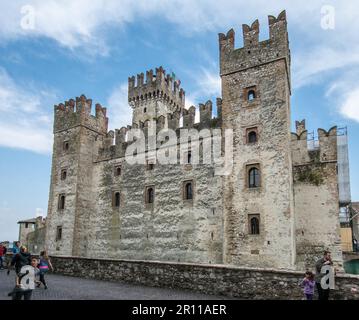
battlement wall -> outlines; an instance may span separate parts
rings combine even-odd
[[[85,95],[80,96],[82,97],[77,97],[76,100],[72,99],[54,106],[54,133],[69,129],[80,125],[88,127],[88,128],[101,134],[106,134],[108,129],[108,119],[106,115],[106,108],[102,107],[100,104],[96,104],[95,109],[95,115],[91,115],[92,107],[92,99],[87,99]]]
[[[207,101],[205,104],[201,103],[199,104],[200,122],[195,123],[196,108],[193,106],[188,109],[183,109],[181,113],[178,111],[167,115],[167,121],[168,125],[166,128],[164,115],[150,121],[140,122],[140,123],[118,129],[112,130],[107,133],[103,140],[103,145],[99,152],[98,161],[109,159],[124,157],[128,146],[136,141],[128,142],[127,139],[128,132],[132,129],[138,129],[142,130],[146,139],[153,134],[157,134],[161,131],[166,131],[166,129],[174,130],[179,142],[180,134],[182,129],[194,129],[199,131],[205,129],[209,129],[209,130],[221,128],[221,115],[222,99],[217,98],[217,116],[213,118],[212,113],[213,105],[212,101]],[[181,114],[183,119],[183,123],[182,127],[179,126]],[[157,147],[161,146],[159,142]]]
[[[325,162],[337,162],[337,128],[336,126],[327,131],[323,129],[318,129],[318,141],[312,140],[313,141],[308,140],[308,131],[303,126],[303,122],[297,122],[297,133],[291,133],[291,138],[292,160],[294,166],[303,165],[318,162],[316,163]]]
[[[235,49],[235,31],[232,29],[227,32],[227,34],[219,33],[220,71],[221,76],[227,75],[236,72],[278,60],[284,59],[287,65],[288,80],[290,83],[290,56],[287,26],[286,11],[282,11],[277,18],[273,16],[268,16],[270,39],[263,41],[259,41],[260,26],[258,19],[250,25],[244,24],[242,28],[244,42],[244,46],[241,48]]]

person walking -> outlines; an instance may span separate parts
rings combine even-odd
[[[25,301],[26,300],[31,300],[32,292],[35,288],[36,279],[36,275],[39,273],[39,269],[37,267],[38,262],[37,258],[33,257],[31,259],[31,265],[26,265],[21,268],[19,273],[17,273],[16,280],[16,286],[12,293],[8,294],[12,296],[12,300],[22,300],[23,297]]]
[[[301,284],[304,288],[304,290],[303,290],[307,300],[313,300],[315,284],[314,278],[314,274],[310,271],[307,271],[303,280]]]
[[[15,241],[12,248],[12,252],[13,256],[12,257],[14,258],[16,254],[20,253],[20,248],[21,244],[20,241]],[[8,264],[7,276],[8,275],[10,274],[11,260]]]
[[[31,257],[30,253],[27,252],[27,248],[25,246],[21,246],[20,248],[20,252],[13,256],[11,263],[11,266],[14,266],[16,274],[18,274],[23,266],[30,265],[31,263]]]
[[[53,267],[50,259],[47,253],[47,251],[42,251],[40,254],[40,261],[38,267],[40,271],[40,281],[37,285],[37,287],[40,287],[42,282],[43,286],[44,284],[44,289],[46,289],[48,288],[45,280],[45,275],[48,271],[50,267],[52,272],[53,271]]]
[[[20,248],[21,244],[20,241],[18,241],[14,242],[14,244],[12,250],[13,255],[15,255],[19,253],[20,252]]]
[[[322,272],[322,268],[325,266],[333,266],[333,264],[330,251],[325,251],[323,257],[317,261],[315,268],[316,270],[316,274],[315,278],[316,282],[316,286],[318,291],[318,300],[329,300],[330,290],[330,288],[326,289],[323,289],[322,286],[321,282],[322,278],[324,275]]]
[[[6,252],[6,249],[4,245],[2,244],[4,243],[0,243],[0,269],[2,270],[4,269],[4,265],[3,265]]]

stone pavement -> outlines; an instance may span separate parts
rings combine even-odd
[[[41,287],[33,291],[32,300],[222,300],[231,299],[227,297],[207,295],[183,290],[176,290],[160,288],[154,288],[124,283],[77,278],[52,274],[47,274],[46,279],[49,289],[45,290]],[[15,274],[13,270],[8,277],[5,269],[0,271],[0,300],[8,300],[11,298],[6,295],[14,288]]]

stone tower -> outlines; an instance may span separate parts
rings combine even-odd
[[[224,263],[244,266],[292,268],[295,261],[295,248],[292,165],[290,143],[290,96],[291,92],[290,69],[290,54],[285,10],[277,17],[269,16],[270,39],[259,42],[259,21],[255,21],[251,26],[243,25],[244,47],[239,49],[235,49],[235,34],[233,29],[226,34],[219,34],[220,63],[220,72],[222,84],[222,114],[223,128],[234,129],[234,166],[232,174],[225,178],[223,199],[224,209]]]
[[[97,104],[95,116],[91,115],[92,101],[83,95],[75,100],[71,99],[63,104],[55,106],[54,131],[54,138],[51,181],[47,221],[46,242],[47,248],[51,254],[79,256],[87,256],[87,238],[89,234],[88,227],[91,211],[93,207],[92,180],[93,160],[107,132],[108,120],[106,116],[106,109]]]
[[[132,123],[133,127],[142,128],[148,128],[155,120],[160,128],[170,128],[175,129],[179,127],[179,122],[180,116],[185,105],[185,92],[180,86],[179,82],[172,78],[170,74],[166,75],[165,71],[162,67],[158,67],[154,75],[153,70],[146,71],[146,82],[144,82],[144,74],[142,73],[137,75],[137,83],[135,83],[135,76],[129,78],[128,95],[129,103],[133,109],[133,119]]]

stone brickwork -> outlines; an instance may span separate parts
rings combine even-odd
[[[263,299],[270,300],[299,300],[305,298],[299,284],[304,277],[302,272],[283,271],[272,269],[249,268],[177,263],[167,263],[144,261],[135,261],[92,259],[68,257],[51,257],[56,273],[78,277],[115,281],[122,281],[154,287],[160,287],[178,289],[185,289],[212,295],[220,295],[234,297],[241,299],[259,300]],[[359,276],[337,275],[335,279],[336,289],[331,292],[331,299],[346,300],[359,300]]]
[[[235,31],[219,35],[220,65],[223,96],[216,101],[217,116],[213,117],[214,104],[210,101],[199,105],[200,123],[195,123],[196,107],[185,109],[185,94],[178,81],[169,76],[162,67],[144,74],[129,78],[129,103],[133,110],[132,125],[108,132],[106,109],[97,103],[95,116],[91,114],[92,101],[83,96],[55,107],[53,157],[46,237],[46,245],[50,254],[96,258],[128,259],[218,264],[252,267],[263,267],[301,270],[309,266],[325,248],[331,249],[337,266],[341,267],[342,259],[340,248],[336,138],[335,127],[329,131],[319,130],[319,149],[308,151],[305,121],[296,123],[297,133],[290,133],[290,99],[291,91],[290,56],[286,15],[284,11],[277,17],[269,16],[270,39],[259,42],[259,22],[243,26],[244,48],[235,48]],[[126,151],[137,143],[128,138],[133,129],[142,129],[147,142],[159,132],[167,134],[171,128],[179,138],[182,129],[206,130],[207,136],[215,135],[217,131],[233,129],[233,170],[226,176],[215,175],[216,165],[201,163],[205,156],[202,137],[191,137],[191,143],[200,143],[199,164],[130,164],[125,160]],[[155,145],[138,152],[151,162],[153,153],[160,150],[163,141],[156,141]],[[184,183],[192,182],[193,199],[189,201],[184,198]],[[178,159],[183,159],[190,149],[182,150],[178,140],[173,145]],[[250,189],[250,169],[256,169],[260,178]],[[150,204],[146,200],[148,188],[153,188],[154,202]],[[250,221],[258,221],[258,229],[253,230]],[[184,123],[180,129],[180,117]]]

